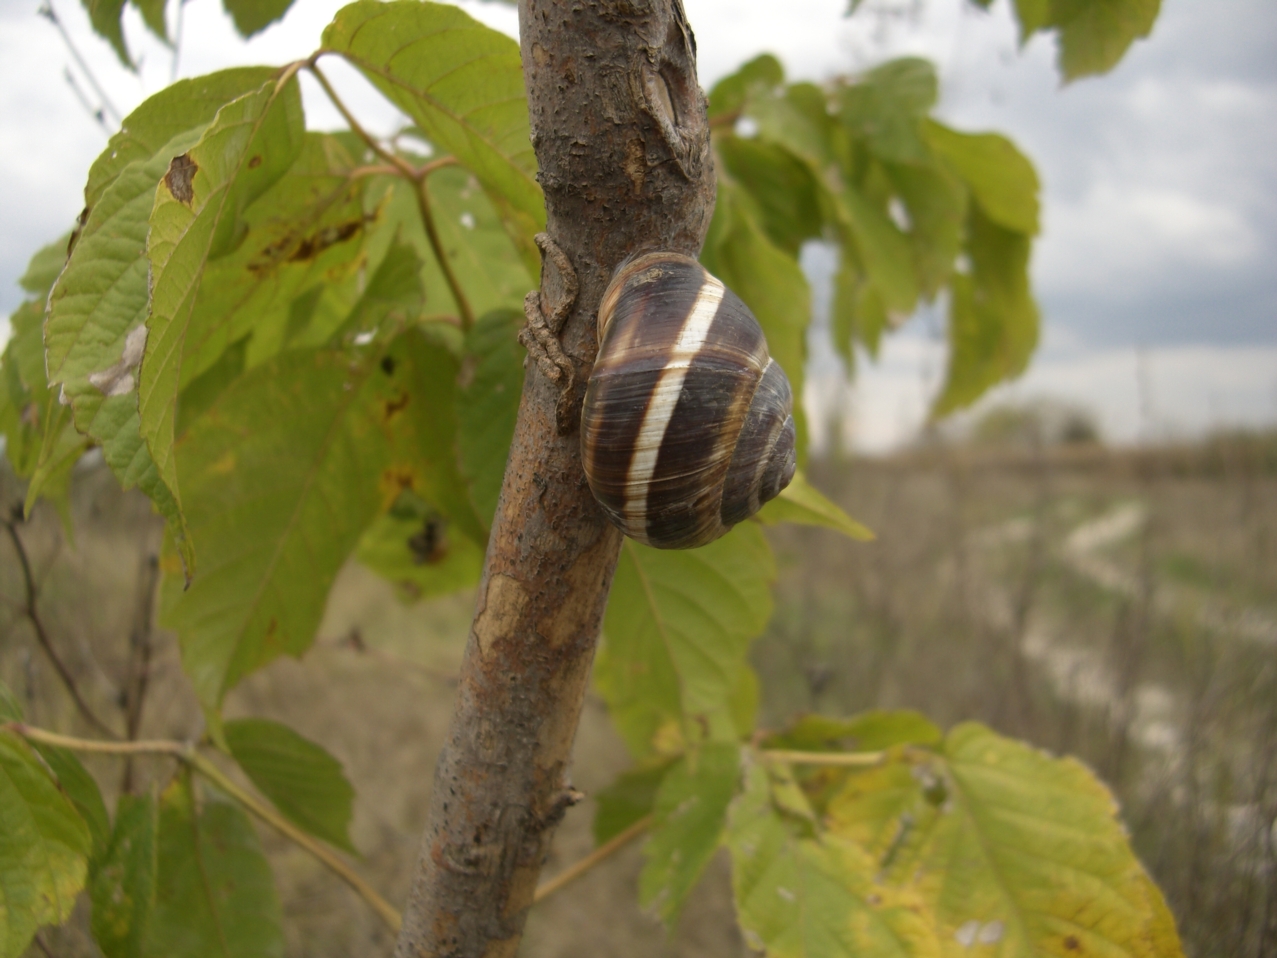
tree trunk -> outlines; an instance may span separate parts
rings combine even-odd
[[[568,780],[568,763],[622,536],[605,519],[591,496],[581,466],[578,433],[561,434],[555,419],[560,391],[530,362],[464,659],[447,741],[436,768],[423,842],[396,956],[509,956],[515,954],[554,828],[577,797]],[[599,300],[615,265],[634,251],[663,248],[698,255],[713,211],[714,183],[705,101],[696,80],[694,39],[679,0],[521,0],[519,7],[522,55],[534,143],[546,198],[549,234],[574,267],[580,288],[561,339],[578,372],[572,399],[579,400],[597,348],[595,325]],[[541,276],[545,296],[560,285],[557,267],[547,260]]]

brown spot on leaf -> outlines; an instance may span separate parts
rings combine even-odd
[[[396,367],[395,360],[390,356],[385,356],[380,363],[380,367],[387,376],[393,375]]]
[[[1073,951],[1081,951],[1081,944],[1077,937],[1073,935],[1070,935],[1064,938],[1063,943],[1066,950]]]
[[[290,262],[306,261],[314,258],[328,248],[352,237],[359,231],[362,225],[361,219],[323,228],[311,236],[304,238],[289,258]]]
[[[408,406],[410,400],[407,393],[403,393],[397,398],[384,400],[382,404],[383,408],[383,422],[388,423]]]
[[[249,169],[256,169],[262,164],[262,156],[258,154],[251,157],[247,165]]]
[[[168,170],[164,177],[163,182],[173,197],[180,202],[189,206],[193,198],[192,180],[199,166],[190,158],[189,153],[185,153],[172,159]]]
[[[444,522],[435,518],[426,518],[421,529],[406,541],[414,563],[418,565],[436,564],[448,554],[448,546]]]

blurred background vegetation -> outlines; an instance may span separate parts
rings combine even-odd
[[[791,526],[768,529],[780,567],[775,615],[752,653],[764,693],[762,725],[776,729],[805,711],[842,714],[878,707],[918,707],[943,724],[970,717],[1056,753],[1075,753],[1113,786],[1137,850],[1169,898],[1189,954],[1261,958],[1277,943],[1277,432],[1224,432],[1192,444],[1123,449],[1103,446],[1085,410],[1043,402],[992,408],[961,437],[934,431],[910,448],[880,459],[832,453],[810,463],[813,481],[879,534],[877,542],[857,545],[827,531]],[[429,789],[420,743],[442,743],[473,595],[417,604],[352,559],[339,578],[316,646],[303,663],[280,659],[231,693],[226,714],[275,717],[329,748],[359,785],[352,835],[364,872],[392,902],[405,897]],[[70,528],[44,503],[25,524],[13,519],[22,491],[6,467],[0,482],[9,534],[0,548],[0,672],[35,724],[72,729],[80,721],[32,630],[16,534],[30,563],[39,617],[92,708],[112,720],[127,712],[139,662],[150,662],[141,737],[189,738],[202,727],[170,636],[152,628],[148,615],[161,527],[143,496],[121,492],[108,470],[90,455],[73,474]],[[711,870],[673,939],[636,907],[635,886],[642,856],[636,845],[534,909],[523,955],[747,955],[734,922],[725,864]],[[263,830],[283,900],[290,955],[337,956],[390,948],[388,934],[365,905],[303,852]],[[598,700],[590,700],[578,739],[574,784],[594,795],[630,763]],[[550,876],[591,849],[589,805],[567,817],[545,873]],[[61,956],[94,954],[82,919],[41,933],[50,953]],[[141,759],[126,773],[141,783],[172,768],[163,760]],[[117,759],[89,765],[108,788],[123,775]]]

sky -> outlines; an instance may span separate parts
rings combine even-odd
[[[1005,132],[1035,161],[1043,184],[1043,229],[1030,267],[1044,322],[1041,346],[1027,374],[995,390],[972,415],[994,403],[1049,398],[1090,409],[1108,440],[1121,443],[1192,437],[1218,427],[1277,425],[1277,5],[1268,0],[1167,0],[1150,40],[1137,42],[1113,74],[1062,86],[1054,66],[1054,39],[1039,35],[1021,49],[1007,0],[996,0],[987,14],[963,0],[868,0],[848,19],[843,0],[683,0],[697,37],[700,79],[705,87],[761,51],[777,53],[792,80],[858,72],[895,55],[923,55],[937,64],[941,79],[940,117],[962,130]],[[0,0],[0,315],[7,315],[23,298],[16,282],[33,250],[65,233],[81,208],[83,177],[109,135],[91,117],[64,76],[69,69],[85,98],[100,103],[55,25],[37,14],[41,0]],[[814,416],[813,439],[876,453],[898,447],[915,437],[945,371],[942,311],[923,310],[890,338],[876,361],[862,356],[851,382],[828,346],[821,313],[833,258],[815,245],[803,254],[817,305],[804,401]],[[235,63],[281,63],[309,54],[339,1],[300,0],[283,21],[246,43],[237,38],[217,0],[187,0],[176,75],[191,76]],[[108,46],[92,35],[79,2],[47,0],[116,110],[126,113],[173,76],[173,55],[146,32],[130,7],[124,29],[142,66],[136,75],[122,69]],[[358,114],[381,132],[394,128],[395,114],[363,80],[349,72],[334,78]],[[457,0],[471,14],[512,35],[518,31],[514,9],[481,0]],[[314,88],[305,88],[309,126],[335,129],[340,120]],[[821,423],[838,421],[838,435]]]

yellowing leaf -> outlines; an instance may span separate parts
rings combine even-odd
[[[0,958],[15,958],[24,952],[38,926],[61,923],[70,917],[77,893],[84,885],[91,842],[89,829],[25,741],[13,733],[0,728]]]
[[[887,887],[874,880],[875,868],[868,855],[854,844],[829,835],[820,840],[802,837],[772,806],[767,774],[756,766],[747,772],[747,787],[731,809],[727,840],[733,863],[733,883],[739,922],[749,945],[773,958],[936,958],[942,953],[918,896],[906,889]]]
[[[1132,852],[1111,794],[1077,760],[1053,758],[971,722],[954,727],[937,752],[895,752],[890,764],[850,775],[842,792],[829,803],[829,829],[853,841],[870,855],[886,886],[916,894],[929,912],[945,955],[965,958],[975,946],[994,958],[1032,954],[1125,956],[1129,958],[1172,958],[1182,950],[1161,896]]]

